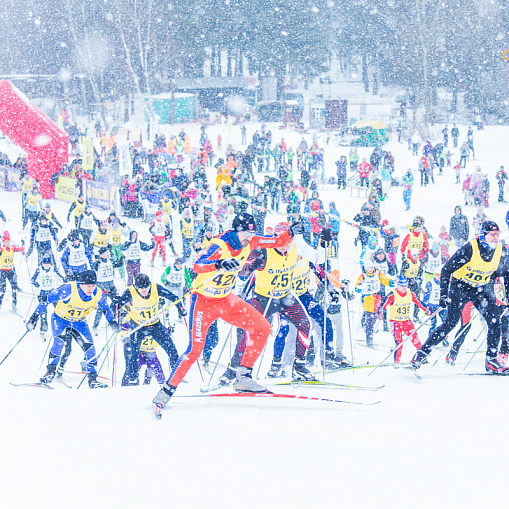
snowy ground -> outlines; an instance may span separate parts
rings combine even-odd
[[[444,364],[444,350],[438,349],[431,356],[432,362],[421,369],[423,380],[417,380],[408,370],[385,367],[368,377],[369,368],[328,375],[327,381],[383,388],[377,392],[314,388],[281,388],[280,392],[359,402],[382,402],[374,407],[323,402],[256,399],[173,398],[161,421],[154,419],[149,403],[158,389],[154,381],[151,386],[90,391],[85,384],[76,392],[81,375],[66,374],[72,391],[55,382],[55,390],[13,388],[9,383],[34,381],[44,373],[39,368],[47,346],[37,331],[29,333],[0,368],[0,429],[4,444],[0,470],[2,507],[43,508],[63,505],[75,508],[96,507],[141,507],[156,504],[175,507],[224,507],[231,503],[244,507],[308,507],[323,504],[345,507],[476,507],[499,500],[501,486],[505,485],[506,417],[506,382],[503,378],[459,376],[479,342],[473,341],[482,329],[477,319],[454,368]],[[394,189],[381,214],[397,227],[408,224],[416,214],[424,215],[429,232],[436,236],[442,223],[448,227],[454,206],[463,203],[460,186],[454,184],[453,169],[447,169],[444,176],[435,178],[436,185],[425,188],[415,185],[411,211],[405,213],[400,189]],[[495,201],[498,192],[494,176],[506,156],[505,143],[509,128],[502,127],[474,133],[479,165],[489,174]],[[359,298],[350,305],[354,362],[375,364],[385,357],[394,342],[388,333],[377,332],[374,352],[363,347],[363,331],[358,326]],[[0,314],[5,333],[0,340],[0,358],[4,357],[25,330],[22,318],[9,312],[11,302],[8,290]],[[355,230],[345,225],[342,230],[339,266],[342,276],[354,281],[359,273],[356,259],[359,253],[353,245]],[[6,225],[15,242],[21,240],[19,216],[20,195],[1,192],[0,207],[10,220]],[[350,221],[365,200],[349,197],[349,191],[320,191],[325,203],[334,199],[343,218]],[[417,161],[403,144],[392,143],[387,147],[395,155],[398,176],[411,166],[417,179]],[[177,396],[197,394],[207,383],[208,375],[202,383],[197,366],[193,366]],[[26,264],[17,254],[15,259],[21,288],[29,293],[28,271],[35,271],[35,259]],[[350,149],[326,147],[327,175],[335,175],[334,161]],[[506,206],[493,201],[488,213],[505,229]],[[240,132],[234,125],[230,135],[224,127],[223,150],[229,142],[239,148]],[[179,353],[185,349],[187,339],[184,325],[178,322],[175,337]],[[20,294],[18,308],[23,317],[33,308],[30,295]],[[82,352],[75,344],[67,368],[78,372]],[[61,222],[65,220],[68,204],[52,201],[53,209]],[[484,355],[476,355],[467,372],[483,372]],[[303,135],[286,131],[281,135],[294,148]],[[146,225],[132,221],[144,241],[149,239]],[[416,349],[406,343],[401,361],[408,361]],[[207,128],[215,147],[220,126]],[[100,374],[111,378],[112,356]],[[267,372],[271,357],[270,346],[260,373]],[[106,333],[102,328],[97,339],[98,350],[104,345]],[[195,145],[198,139],[198,126],[188,129]],[[217,357],[228,330],[222,326]],[[346,354],[351,355],[345,318]],[[475,209],[464,207],[464,211],[471,221]],[[163,270],[160,262],[152,273],[155,278]],[[272,215],[268,223],[275,224],[282,216]],[[462,126],[460,142],[466,137],[466,126]],[[420,336],[423,341],[428,329],[425,325]],[[248,137],[256,127],[248,123]],[[369,155],[370,149],[361,150],[361,157]],[[273,127],[274,140],[281,138]],[[106,213],[94,211],[101,219]],[[163,367],[168,367],[162,351]],[[151,272],[145,258],[145,271]]]

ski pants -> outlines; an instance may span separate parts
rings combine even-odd
[[[142,366],[146,365],[147,369],[145,374],[144,385],[148,385],[150,382],[153,374],[155,376],[157,381],[161,385],[165,383],[166,377],[164,376],[164,372],[160,362],[157,356],[156,352],[147,352],[141,351],[138,360],[138,364],[137,379],[139,379],[139,376]]]
[[[341,189],[342,186],[344,190],[345,188],[346,190],[346,175],[339,176],[338,174],[338,189]]]
[[[472,302],[468,302],[464,307],[461,314],[461,325],[460,329],[456,333],[453,347],[457,352],[461,348],[472,326],[471,321],[471,317],[473,306]]]
[[[432,317],[430,320],[431,325],[429,333],[430,334],[436,329],[437,325],[437,315],[440,316],[442,323],[444,322],[446,317],[447,313],[446,309],[441,309],[438,313],[438,314]],[[429,307],[429,312],[432,314],[439,309],[439,306],[430,304]]]
[[[366,337],[366,347],[373,348],[374,325],[375,325],[378,313],[368,312],[370,311],[364,311],[365,325],[364,325]]]
[[[156,256],[159,249],[163,259],[163,263],[166,263],[165,242],[165,237],[163,236],[153,236],[153,239],[155,243],[155,246],[152,254],[151,261],[152,262],[154,262]]]
[[[131,385],[136,384],[138,373],[138,361],[140,354],[141,345],[143,340],[149,337],[156,341],[167,354],[169,358],[170,367],[174,367],[178,357],[178,353],[168,330],[159,322],[142,327],[130,336],[130,346],[128,366],[128,375]],[[131,321],[132,330],[140,325]]]
[[[12,304],[15,305],[17,304],[17,293],[16,291],[18,287],[17,284],[17,276],[14,268],[11,270],[0,270],[0,305],[2,304],[3,298],[6,291],[6,281],[8,280],[11,286],[12,296]]]
[[[126,264],[126,269],[128,278],[127,285],[128,286],[129,286],[133,285],[136,277],[140,272],[140,268],[141,266],[140,261],[136,262],[129,262],[129,260]]]
[[[206,336],[211,325],[219,318],[234,326],[244,328],[250,335],[250,340],[246,347],[242,361],[243,366],[252,368],[263,349],[271,332],[271,327],[268,321],[259,311],[236,295],[232,293],[222,298],[207,297],[194,292],[191,297],[189,319],[190,317],[190,340],[187,350],[177,361],[167,383],[175,388],[182,380],[192,365],[199,357],[203,350]]]
[[[447,336],[460,320],[464,306],[470,300],[486,321],[488,329],[486,358],[493,358],[497,356],[499,339],[501,334],[500,321],[500,309],[496,302],[496,298],[493,289],[490,284],[478,287],[473,287],[467,283],[459,281],[453,278],[450,284],[448,294],[451,301],[447,309],[447,315],[445,320],[428,338],[422,347],[422,351],[427,355],[431,352],[432,347],[440,343]]]
[[[47,307],[41,312],[40,316],[41,322],[40,328],[41,326],[41,333],[43,330],[43,328],[47,328]],[[47,301],[47,297],[52,290],[40,290],[38,297],[38,301],[41,302],[45,302]]]
[[[118,292],[112,280],[111,282],[98,282],[97,285],[102,291],[105,297],[109,297],[111,302],[113,303],[115,298],[118,297]],[[93,324],[93,328],[97,328],[104,313],[102,309],[98,305],[96,311],[96,312]]]
[[[397,345],[401,345],[403,341],[403,336],[408,336],[412,334],[412,339],[410,340],[417,350],[418,350],[422,347],[417,334],[413,334],[415,328],[411,320],[401,321],[389,320],[391,332]],[[401,358],[402,346],[394,352],[394,362],[399,363]]]
[[[111,251],[112,257],[112,261],[117,261],[121,260],[122,256],[122,253],[120,245],[113,245]],[[122,266],[113,269],[114,271],[117,270],[119,271],[119,274],[123,279],[125,272],[123,264]]]
[[[56,369],[59,363],[63,347],[66,341],[70,341],[68,335],[74,338],[83,351],[85,356],[86,365],[85,369],[87,373],[96,373],[97,358],[92,336],[89,329],[87,321],[71,322],[62,318],[54,312],[51,317],[51,324],[53,336],[53,344],[50,351],[48,367],[52,366]]]

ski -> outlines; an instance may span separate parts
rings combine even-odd
[[[386,386],[384,385],[377,387],[371,387],[342,384],[330,382],[314,381],[307,381],[303,380],[301,381],[297,381],[285,382],[273,383],[269,385],[282,386],[323,386],[337,388],[341,389],[364,390],[369,390],[376,391],[381,389]]]
[[[244,397],[273,398],[294,399],[319,401],[350,404],[366,406],[372,406],[380,403],[380,401],[369,403],[357,402],[324,398],[320,398],[307,396],[294,395],[268,392],[239,392],[235,393],[207,394],[175,396],[176,397],[184,398],[203,397]]]
[[[153,402],[152,406],[156,417],[160,419],[162,418],[162,411],[163,407],[162,404],[159,403],[155,404]]]
[[[417,379],[422,380],[422,376],[417,372],[417,369],[412,366],[404,366],[403,368],[407,370],[411,370],[414,375]]]
[[[55,380],[59,382],[63,385],[69,389],[72,389],[72,386],[69,385],[64,381],[60,378],[56,377]]]
[[[65,371],[65,373],[76,374],[81,375],[85,375],[88,373],[84,372],[81,372]],[[98,375],[97,374],[97,378],[101,378],[107,380],[111,380],[110,378]]]
[[[11,309],[9,309],[10,312],[22,318],[24,318],[20,313]]]
[[[228,386],[230,384],[226,384],[220,383],[206,388],[204,389],[200,389],[200,392],[204,394],[223,388]]]
[[[386,363],[384,364],[378,364],[380,365],[372,364],[364,364],[353,366],[343,367],[345,368],[327,369],[325,370],[325,374],[336,373],[349,370],[362,369],[369,368],[394,367],[394,363]],[[323,373],[323,370],[316,370],[312,373],[316,375]],[[406,367],[410,366],[410,363],[400,363],[399,366]]]
[[[38,382],[33,382],[35,383],[28,383],[18,384],[10,383],[10,385],[17,387],[34,387],[47,389],[52,390],[54,390],[54,388],[49,386],[49,385]]]
[[[509,376],[509,372],[503,373],[492,373],[487,372],[483,373],[456,373],[456,375],[471,376]]]

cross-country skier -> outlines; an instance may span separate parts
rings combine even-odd
[[[69,243],[63,251],[61,258],[62,267],[66,275],[67,281],[75,280],[80,273],[92,267],[93,263],[92,255],[89,249],[81,240],[77,229],[70,232],[68,237]]]
[[[497,275],[505,275],[504,280],[506,294],[509,294],[509,279],[506,267],[508,253],[506,247],[499,243],[500,231],[498,225],[492,221],[486,221],[482,224],[480,236],[470,241],[453,254],[444,266],[441,273],[440,307],[447,308],[447,316],[445,322],[432,333],[422,347],[412,359],[412,363],[415,369],[420,368],[433,346],[441,342],[455,326],[459,320],[464,306],[470,300],[485,319],[488,327],[485,367],[487,372],[500,373],[507,371],[509,367],[504,366],[497,360],[498,346],[500,335],[500,310],[496,303],[496,299],[491,282]]]
[[[75,228],[78,229],[79,227],[79,223],[80,217],[84,212],[87,204],[83,195],[84,194],[80,194],[76,200],[72,203],[69,209],[67,217],[67,221],[69,224],[71,214],[74,210]]]
[[[57,270],[55,270],[54,262],[49,254],[43,256],[40,267],[36,269],[31,279],[31,282],[38,291],[38,302],[45,302],[50,292],[54,290],[57,286],[57,275],[63,282],[64,276],[60,275]],[[40,327],[41,333],[47,332],[48,328],[47,317],[47,309],[44,309],[41,313],[41,322]]]
[[[9,280],[11,286],[12,296],[12,308],[13,312],[17,313],[17,290],[19,290],[17,282],[17,277],[14,265],[14,252],[21,252],[23,256],[25,254],[23,242],[21,246],[12,245],[9,232],[5,230],[2,237],[2,245],[0,248],[0,307],[1,307],[6,290],[6,280]]]
[[[138,239],[138,233],[134,230],[130,232],[129,240],[125,242],[121,245],[121,249],[125,254],[127,278],[128,276],[127,286],[132,286],[137,275],[140,274],[141,262],[141,255],[142,251],[147,252],[154,248],[154,241],[149,245]]]
[[[53,238],[55,245],[59,242],[56,235],[57,230],[53,222],[47,220],[45,212],[40,212],[38,220],[33,222],[30,232],[30,244],[26,256],[29,257],[32,253],[35,245],[38,256],[38,263],[40,264],[42,258],[45,254],[49,254],[54,261],[54,256],[52,250],[51,241]]]
[[[160,297],[174,302],[178,300],[177,296],[160,285],[151,282],[146,274],[141,273],[136,276],[135,284],[128,287],[118,301],[119,308],[129,304],[130,314],[130,326],[133,331],[130,335],[130,353],[127,367],[128,385],[138,385],[138,360],[142,341],[150,335],[165,351],[168,355],[171,369],[177,360],[178,354],[169,332],[160,322]],[[177,305],[181,314],[185,316],[187,312],[180,303]]]
[[[403,341],[403,335],[409,336],[412,335],[411,341],[417,350],[421,349],[421,344],[415,331],[415,327],[410,318],[410,309],[412,303],[421,309],[426,312],[427,310],[411,290],[408,289],[408,283],[407,278],[403,275],[399,275],[396,281],[397,287],[387,299],[378,315],[378,319],[381,319],[384,310],[389,306],[389,321],[392,334],[397,345],[401,345]],[[398,348],[394,353],[394,357],[395,367],[399,364],[402,352],[402,348]]]
[[[191,298],[190,331],[190,345],[178,362],[168,380],[153,400],[153,404],[160,408],[166,405],[192,364],[197,360],[203,349],[204,339],[211,324],[219,318],[237,327],[241,327],[250,334],[250,341],[244,353],[241,365],[237,370],[237,381],[234,386],[236,390],[254,392],[263,392],[267,390],[251,378],[252,368],[263,348],[271,331],[270,323],[261,313],[232,293],[237,276],[252,250],[259,248],[281,248],[290,244],[293,235],[304,232],[301,223],[291,225],[288,232],[282,233],[279,237],[269,238],[255,236],[255,226],[254,219],[250,214],[242,213],[235,218],[232,228],[216,239],[206,252],[199,257],[192,269],[199,275],[194,283]]]
[[[115,332],[119,332],[119,326],[101,291],[97,286],[97,278],[94,270],[85,270],[80,275],[78,282],[72,281],[49,293],[46,301],[41,301],[27,323],[27,330],[34,330],[40,316],[50,303],[54,305],[55,309],[51,317],[53,344],[50,351],[47,372],[41,379],[41,383],[48,384],[53,381],[65,342],[64,338],[68,335],[75,339],[84,352],[86,362],[85,369],[87,373],[89,388],[103,388],[108,386],[97,380],[97,357],[91,333],[88,326],[87,317],[97,304],[105,313],[109,324]]]

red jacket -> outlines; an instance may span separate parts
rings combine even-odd
[[[369,177],[369,173],[372,171],[372,167],[369,163],[365,162],[362,162],[359,166],[359,174],[360,178],[367,178]]]

